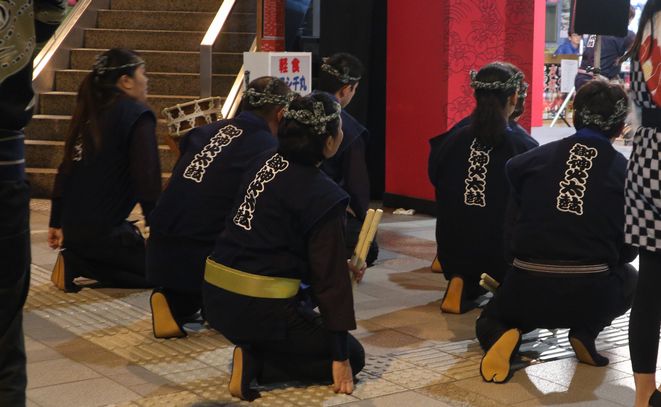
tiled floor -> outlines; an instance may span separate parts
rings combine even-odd
[[[381,255],[377,265],[369,270],[364,282],[357,286],[355,294],[358,329],[354,332],[367,350],[367,364],[352,396],[338,396],[327,386],[304,387],[294,382],[261,389],[262,397],[253,404],[269,406],[361,405],[366,406],[626,406],[632,404],[634,394],[627,345],[627,316],[619,319],[600,336],[598,346],[611,360],[611,366],[599,368],[578,364],[567,342],[566,331],[539,331],[525,336],[522,348],[523,357],[517,364],[520,368],[508,384],[498,385],[483,382],[478,371],[481,352],[474,338],[474,323],[478,310],[459,316],[440,314],[439,302],[446,284],[441,275],[430,273],[429,266],[435,252],[434,219],[423,216],[386,216],[380,230]],[[227,389],[232,346],[219,334],[202,326],[192,326],[189,337],[182,340],[157,340],[152,337],[147,290],[85,289],[76,294],[61,293],[50,284],[49,275],[56,256],[46,245],[48,202],[32,201],[32,244],[33,250],[32,289],[25,308],[25,327],[29,375],[28,396],[31,406],[171,406],[245,404],[231,398]]]

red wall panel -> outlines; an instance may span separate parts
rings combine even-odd
[[[443,56],[440,51],[447,35],[447,25],[442,22],[447,18],[444,1],[430,0],[417,1],[401,0],[388,0],[388,9],[386,108],[386,192],[429,199],[433,197],[426,174],[426,162],[429,151],[428,139],[445,129],[447,122],[447,113],[446,104],[448,87],[447,78],[443,74]]]
[[[526,113],[520,123],[530,129],[530,124],[541,125],[542,105],[545,0],[422,0],[416,1],[388,0],[386,135],[386,193],[428,200],[434,200],[433,189],[427,177],[428,140],[472,112],[474,102],[469,82],[469,69],[477,69],[490,62],[500,60],[512,62],[523,70],[530,85]]]

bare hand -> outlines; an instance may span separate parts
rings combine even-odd
[[[353,376],[351,366],[348,360],[343,361],[332,361],[333,390],[335,393],[350,394],[353,392],[354,388]]]
[[[352,264],[351,260],[348,260],[348,264],[349,270],[353,276],[353,280],[358,283],[361,282],[364,276],[366,268],[366,264],[362,261],[362,266],[358,267]]]
[[[48,231],[48,239],[47,237],[48,244],[51,249],[58,249],[62,247],[63,241],[63,234],[61,228],[49,228]]]

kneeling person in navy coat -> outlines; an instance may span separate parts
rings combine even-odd
[[[153,291],[150,301],[151,305],[154,335],[158,338],[182,337],[187,335],[181,326],[201,309],[201,289],[206,257],[211,253],[215,239],[224,228],[225,219],[232,207],[244,174],[257,157],[277,147],[276,133],[284,107],[290,99],[290,90],[282,80],[271,77],[261,77],[251,82],[244,96],[243,111],[233,119],[223,120],[194,129],[185,135],[180,144],[181,156],[173,171],[171,179],[151,215],[151,234],[147,246],[147,279],[158,287]]]
[[[575,125],[577,133],[567,138],[547,144],[511,159],[505,167],[513,195],[514,213],[509,244],[512,254],[513,266],[476,323],[477,337],[486,353],[482,360],[480,372],[485,380],[501,383],[510,377],[510,360],[518,348],[522,333],[539,328],[569,328],[569,341],[580,362],[602,367],[610,361],[596,351],[595,342],[597,335],[617,317],[624,314],[630,307],[637,278],[637,271],[629,264],[637,255],[637,249],[624,243],[624,189],[627,160],[613,148],[612,142],[621,132],[627,112],[627,97],[621,86],[595,79],[581,88],[575,98]]]
[[[209,324],[236,345],[229,388],[231,395],[244,399],[253,399],[259,395],[249,387],[254,378],[260,383],[291,380],[333,382],[335,392],[352,393],[354,376],[364,367],[364,351],[360,343],[347,332],[356,328],[350,272],[359,280],[365,269],[349,269],[345,248],[344,225],[349,196],[319,169],[320,162],[334,155],[342,141],[340,105],[324,92],[291,101],[278,134],[279,144],[278,151],[256,164],[246,182],[207,262],[203,287],[204,311]],[[301,281],[309,284],[320,314],[313,312],[299,301]]]
[[[366,160],[366,150],[369,139],[369,131],[345,110],[355,95],[363,73],[363,65],[355,56],[345,53],[338,53],[324,59],[320,69],[318,90],[332,94],[338,101],[342,107],[342,129],[344,136],[343,140],[336,154],[323,162],[321,168],[326,174],[345,190],[350,197],[350,203],[347,211],[346,244],[347,255],[350,257],[358,241],[358,236],[369,207],[370,193],[370,186]],[[372,265],[378,256],[378,245],[375,237],[368,251],[366,258],[368,266]]]
[[[509,189],[505,176],[505,163],[512,157],[535,147],[537,143],[528,136],[512,129],[507,122],[518,102],[518,95],[523,89],[523,74],[508,63],[495,62],[484,66],[477,73],[473,72],[471,84],[476,102],[470,125],[465,126],[433,143],[429,163],[429,176],[435,188],[437,211],[436,238],[438,259],[444,274],[449,283],[440,308],[445,313],[462,314],[475,305],[475,299],[485,292],[479,285],[480,275],[485,272],[500,280],[508,267],[504,254],[504,232],[503,227],[509,194]]]

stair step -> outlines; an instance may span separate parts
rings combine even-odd
[[[182,0],[111,0],[110,8],[114,10],[151,10],[156,11],[160,10],[177,11],[214,12],[216,12],[222,3],[222,0],[194,0],[190,1]]]
[[[198,51],[147,51],[139,50],[137,51],[146,62],[148,74],[152,72],[200,72],[200,59]],[[236,75],[240,68],[243,62],[243,55],[240,51],[236,53],[213,53],[213,64],[214,72],[219,73],[227,73]],[[108,49],[96,49],[78,48],[71,50],[71,69],[90,69],[95,60],[95,57]]]
[[[31,195],[32,198],[45,199],[50,199],[57,170],[53,168],[28,168],[26,170],[27,178],[30,183]],[[164,188],[171,175],[168,171],[167,172],[162,173],[162,186]]]
[[[64,141],[66,138],[71,118],[71,115],[45,115],[35,114],[24,130],[25,135],[27,140],[60,141]]]
[[[39,99],[39,114],[50,115],[71,115],[75,108],[76,98],[76,92],[67,92],[53,91],[40,94]],[[164,108],[187,102],[192,100],[199,99],[199,96],[174,95],[148,95],[148,103],[153,110],[160,117],[161,112]]]
[[[55,177],[57,173],[57,170],[52,168],[39,168],[41,169],[26,168],[26,172],[27,178],[30,184],[30,192],[31,198],[49,199],[52,193]]]
[[[64,151],[64,141],[25,140],[25,150],[26,166],[33,168],[57,168],[63,159]],[[170,172],[175,164],[177,158],[174,152],[167,146],[163,145],[158,146],[161,167],[162,171]]]
[[[207,12],[216,12],[222,3],[222,0],[194,0],[190,1],[178,0],[111,0],[111,9],[116,10],[153,10],[184,11]],[[256,0],[237,0],[232,11],[251,12],[255,12],[256,6]]]
[[[199,74],[191,73],[169,73],[147,72],[149,80],[148,87],[150,93],[166,95],[170,94],[179,95],[194,95],[200,93]],[[87,70],[60,70],[55,72],[55,90],[60,91],[77,91],[84,78],[91,72]],[[235,80],[235,75],[227,74],[212,76],[212,94],[217,95],[227,95],[231,87]]]
[[[200,43],[205,33],[196,31],[176,31],[142,30],[100,29],[84,29],[84,48],[111,48],[120,44],[125,48],[134,49],[185,51],[199,51]],[[254,33],[228,32],[220,34],[213,51],[228,52],[242,52],[249,49],[255,37]]]
[[[189,31],[206,31],[214,18],[216,13],[201,12],[166,11],[108,10],[99,10],[97,16],[97,28],[112,29],[166,30]],[[256,32],[256,15],[252,13],[231,13],[223,28],[223,32]]]
[[[70,124],[71,116],[67,115],[46,115],[36,114],[25,128],[26,140],[59,141],[65,141]],[[168,132],[165,119],[158,119],[157,122],[156,132],[159,144],[168,144],[165,138]]]

